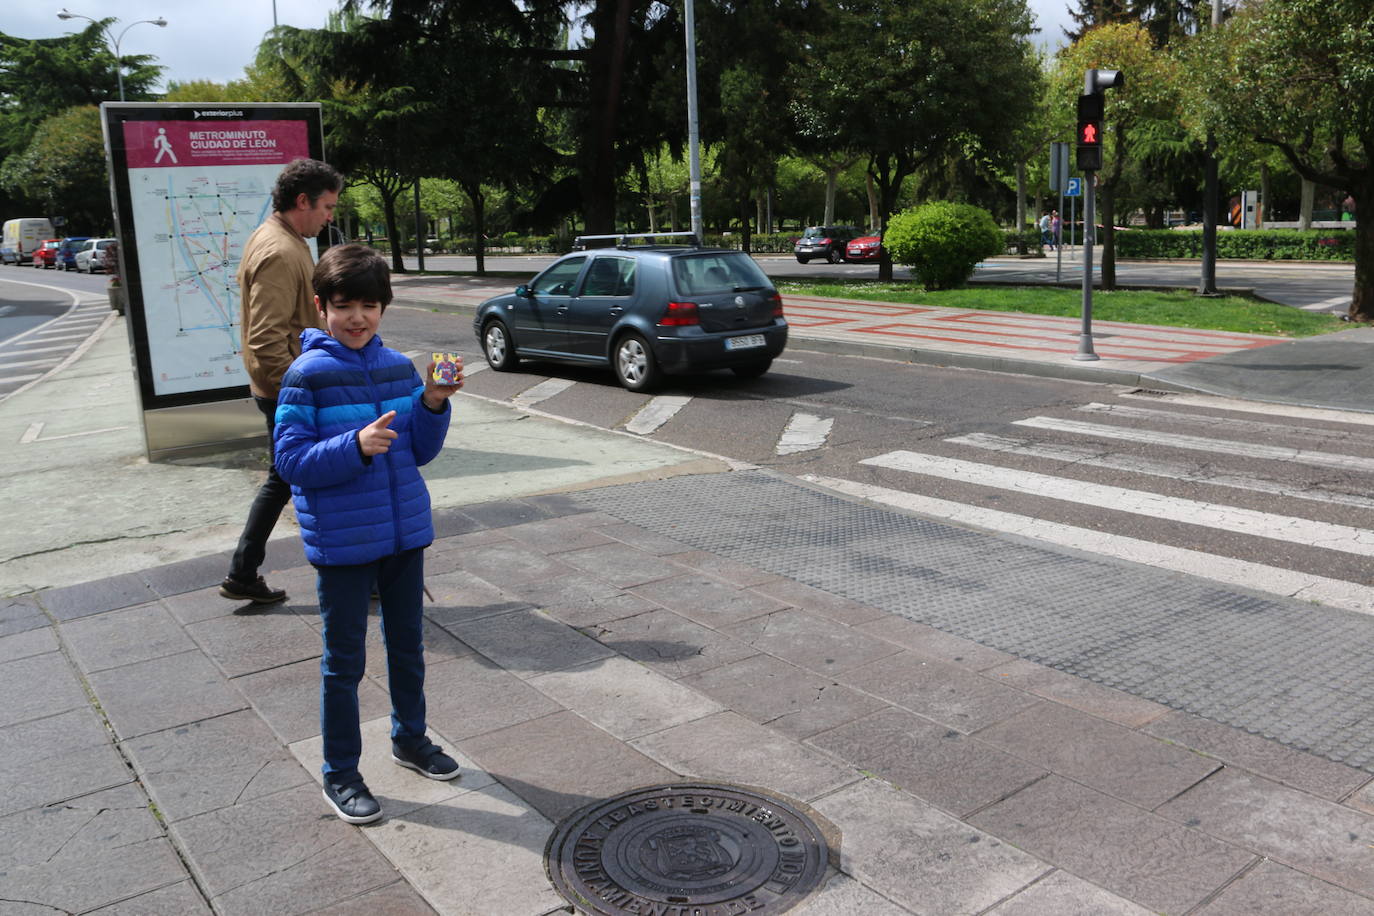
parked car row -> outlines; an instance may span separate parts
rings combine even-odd
[[[881,256],[881,235],[864,234],[854,226],[832,226],[814,226],[806,228],[794,246],[794,255],[799,263],[805,264],[814,259],[821,259],[833,264],[839,261],[852,262],[878,261]]]

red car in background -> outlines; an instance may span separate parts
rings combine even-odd
[[[57,260],[58,250],[61,244],[62,239],[47,239],[42,242],[41,247],[34,249],[32,261],[34,267],[41,268],[53,268],[57,266]]]
[[[845,260],[851,262],[857,262],[878,261],[881,256],[881,235],[870,235],[852,239],[847,243],[845,251]]]

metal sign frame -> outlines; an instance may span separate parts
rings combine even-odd
[[[158,458],[249,444],[265,436],[261,416],[253,406],[239,351],[237,268],[242,242],[271,211],[270,190],[282,167],[297,157],[324,158],[321,106],[317,103],[106,103],[101,108],[130,344],[137,373],[149,458]]]

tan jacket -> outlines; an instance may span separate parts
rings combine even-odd
[[[324,328],[313,302],[312,277],[315,265],[306,241],[277,212],[252,233],[244,247],[237,275],[241,293],[240,322],[244,364],[250,378],[250,390],[258,397],[276,399],[283,374],[300,351],[300,334],[306,328]]]

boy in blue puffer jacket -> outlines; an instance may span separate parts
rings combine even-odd
[[[374,587],[379,594],[392,706],[392,755],[395,762],[436,780],[457,778],[459,765],[426,737],[422,632],[423,552],[433,539],[429,494],[418,469],[440,453],[450,421],[449,399],[463,384],[460,364],[453,386],[434,382],[432,362],[423,383],[407,356],[384,346],[376,331],[392,297],[388,266],[372,249],[357,244],[329,248],[313,273],[314,300],[329,333],[307,328],[301,335],[302,351],[284,374],[276,412],[275,455],[278,472],[289,482],[308,560],[316,567],[323,640],[321,704],[324,796],[339,817],[352,824],[371,823],[382,816],[358,769],[361,750],[357,689],[364,672],[369,599]]]

